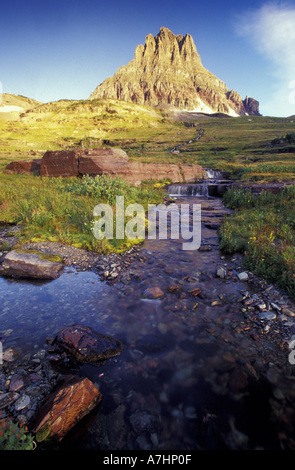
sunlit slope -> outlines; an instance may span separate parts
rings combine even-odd
[[[15,113],[14,119],[7,121],[0,116],[0,167],[4,168],[7,163],[12,160],[28,158],[41,158],[45,150],[56,150],[75,147],[117,146],[123,148],[132,160],[147,162],[176,162],[201,164],[204,168],[227,170],[235,177],[254,179],[289,179],[295,177],[294,144],[279,143],[274,141],[295,132],[295,122],[293,118],[278,118],[257,116],[232,118],[227,116],[218,117],[199,114],[174,113],[168,108],[158,108],[116,100],[98,99],[96,100],[63,100],[44,104],[32,103],[32,108],[20,113]],[[200,140],[194,141],[201,127],[204,131]],[[174,152],[170,152],[173,148],[185,143]]]

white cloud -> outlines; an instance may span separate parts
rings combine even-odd
[[[274,89],[270,91],[270,98],[269,103],[265,103],[265,110],[275,110],[276,115],[284,115],[295,114],[295,105],[290,102],[290,90],[289,85],[295,78],[295,6],[287,3],[277,2],[271,3],[266,3],[259,8],[246,11],[242,16],[239,16],[238,21],[237,33],[242,36],[248,39],[252,45],[263,57],[267,59],[272,67],[272,74],[275,80]]]

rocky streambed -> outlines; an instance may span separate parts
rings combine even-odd
[[[201,245],[198,250],[183,251],[181,240],[146,240],[142,246],[122,255],[98,256],[61,245],[44,244],[33,247],[43,251],[63,254],[66,264],[64,274],[53,281],[42,282],[0,278],[1,300],[1,339],[4,349],[4,361],[0,369],[0,411],[27,425],[49,393],[71,372],[89,378],[98,388],[103,398],[98,406],[58,444],[63,449],[129,450],[268,449],[294,449],[294,404],[295,382],[292,350],[295,331],[295,306],[284,292],[244,269],[242,255],[224,256],[219,249],[218,227],[227,212],[220,198],[184,196],[177,198],[176,203],[201,204],[202,214]],[[84,364],[77,368],[68,355],[55,352],[51,341],[60,329],[72,323],[87,325],[100,333],[114,337],[123,344],[123,353],[98,364]]]

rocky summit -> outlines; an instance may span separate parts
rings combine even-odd
[[[247,96],[244,101],[236,91],[227,89],[227,85],[204,67],[191,35],[175,35],[168,29],[163,26],[154,38],[150,33],[146,38],[145,45],[137,45],[135,52],[135,58],[128,64],[119,68],[113,77],[108,78],[99,85],[91,95],[90,99],[105,98],[118,99],[131,102],[153,106],[170,105],[190,111],[208,113],[222,113],[234,116],[247,115],[259,115],[259,102]]]

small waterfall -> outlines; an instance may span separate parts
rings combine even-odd
[[[207,169],[205,170],[206,176],[207,178],[211,180],[219,180],[226,179],[227,174],[226,176],[225,172],[217,170]]]
[[[196,196],[208,197],[209,195],[208,184],[204,183],[199,183],[201,184],[175,184],[169,185],[168,190],[170,196],[193,196],[198,197]]]

